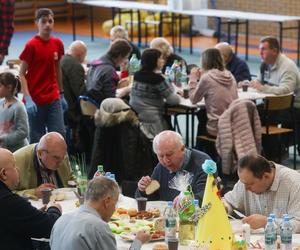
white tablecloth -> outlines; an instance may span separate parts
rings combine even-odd
[[[75,204],[77,200],[72,188],[63,188],[58,190],[54,192],[64,192],[65,196],[65,200],[58,202],[62,205],[63,213],[68,213],[77,209],[78,209]],[[137,208],[137,204],[135,199],[121,195],[120,194],[119,200],[116,207],[129,208]],[[147,209],[154,208],[159,208],[162,214],[168,202],[162,201],[148,201],[147,204]],[[263,243],[264,239],[264,234],[263,236],[262,230],[258,230],[255,234],[251,234],[251,243],[255,243],[258,242]],[[123,240],[117,235],[116,237],[118,249],[123,250],[128,249],[131,243]],[[300,234],[293,234],[293,247],[300,247]],[[155,242],[150,242],[143,245],[141,249],[144,250],[151,250]],[[32,205],[38,208],[42,208],[42,203],[41,199],[37,201],[31,201]],[[179,246],[179,250],[187,250],[190,248],[187,246]],[[39,239],[42,240],[48,240],[46,239]],[[249,248],[252,249],[254,248]]]

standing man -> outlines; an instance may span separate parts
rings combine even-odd
[[[64,48],[61,40],[51,35],[54,24],[54,15],[51,9],[43,8],[37,10],[35,21],[38,28],[38,34],[28,41],[20,57],[22,61],[20,69],[20,76],[22,91],[24,95],[26,108],[28,113],[30,128],[30,143],[38,142],[42,135],[48,132],[54,131],[58,132],[65,137],[65,131],[63,119],[63,107],[66,103],[63,95],[62,76],[59,62],[64,52]]]
[[[81,112],[78,101],[78,97],[84,92],[86,88],[85,83],[85,72],[82,64],[86,58],[87,48],[84,42],[78,40],[71,43],[66,54],[62,58],[60,62],[62,73],[63,86],[66,100],[68,105],[68,110],[64,113],[65,119],[66,124],[70,133],[70,141],[67,140],[68,144],[68,149],[72,151],[71,149],[75,150],[74,146],[78,144],[78,131],[80,123],[81,117]]]
[[[294,103],[294,116],[296,120],[296,126],[298,137],[296,141],[298,145],[298,152],[300,155],[300,145],[299,147],[300,139],[300,80],[300,76],[299,71],[295,62],[283,54],[281,53],[279,44],[278,40],[274,37],[267,36],[269,37],[263,37],[260,41],[259,49],[262,62],[259,74],[258,79],[251,82],[251,86],[260,91],[264,93],[269,93],[277,95],[283,95],[288,94],[292,92],[295,96]],[[290,115],[288,112],[280,113],[278,120],[291,121]],[[291,126],[289,123],[287,126]]]
[[[13,22],[14,16],[14,5],[15,1],[13,0],[0,0],[0,65],[1,65],[3,61],[5,56],[8,55],[8,49],[14,30],[14,20]]]

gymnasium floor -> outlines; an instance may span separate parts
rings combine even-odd
[[[76,24],[77,39],[84,41],[87,45],[88,49],[87,58],[88,61],[99,57],[104,54],[108,47],[110,42],[108,37],[101,29],[101,24],[94,24],[95,36],[95,41],[91,43],[90,34],[90,29],[88,20],[79,20]],[[17,58],[23,49],[26,42],[36,33],[36,29],[33,23],[30,22],[26,23],[15,23],[15,33],[12,39],[10,48],[9,49],[9,54],[4,60]],[[188,38],[183,38],[183,49],[182,53],[178,53],[189,62],[188,63],[200,64],[200,56],[202,51],[207,48],[214,46],[217,42],[216,38],[200,36],[193,37],[194,53],[190,56],[188,47],[189,43]],[[56,20],[54,30],[54,35],[58,36],[63,41],[66,50],[72,41],[72,24],[70,20]],[[258,72],[260,61],[258,50],[259,37],[255,36],[251,36],[250,39],[249,60],[247,62],[250,68],[251,73],[255,75]],[[287,48],[284,52],[285,54],[294,59],[296,58],[295,47],[296,49],[296,41],[291,39],[285,39],[282,47]],[[240,57],[244,58],[244,50],[245,52],[243,36],[240,37],[240,46],[238,49]],[[180,117],[180,122],[182,130],[182,134],[185,135],[185,126],[184,117]],[[283,162],[284,165],[292,167],[292,162],[291,158]],[[297,164],[297,168],[300,169],[300,159],[298,155]],[[152,39],[148,37],[148,41]],[[169,41],[172,40],[168,37]]]

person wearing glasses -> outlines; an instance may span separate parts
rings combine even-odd
[[[20,170],[20,181],[17,190],[19,194],[27,196],[33,195],[41,199],[41,190],[48,188],[52,189],[66,187],[68,186],[68,181],[75,180],[75,178],[72,173],[69,160],[67,154],[67,146],[63,137],[63,136],[56,132],[51,132],[44,135],[37,144],[30,144],[14,152],[14,156],[16,160],[16,163]]]

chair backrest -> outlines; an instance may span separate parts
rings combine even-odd
[[[271,96],[265,97],[264,102],[265,100],[265,110],[274,111],[289,109],[293,107],[294,96],[293,93],[289,93],[291,94],[285,95]]]
[[[94,100],[87,96],[79,96],[79,99],[81,111],[83,115],[92,116],[94,116],[95,113],[98,108],[98,106]]]

